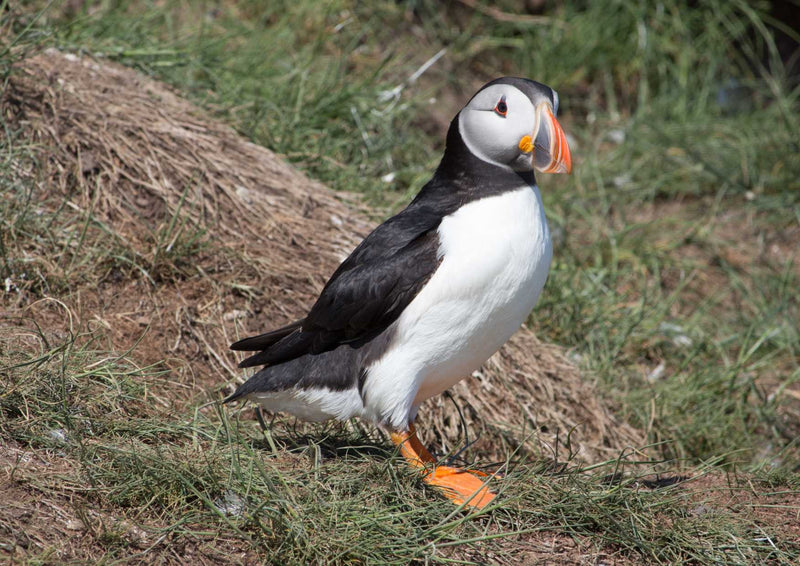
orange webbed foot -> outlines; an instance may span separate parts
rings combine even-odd
[[[437,466],[423,478],[427,484],[444,489],[444,495],[458,505],[466,503],[470,506],[481,510],[497,496],[484,485],[484,481],[469,471],[447,466]]]
[[[410,464],[422,469],[423,481],[428,484],[442,489],[445,496],[458,505],[466,504],[481,510],[497,496],[485,486],[484,481],[477,476],[487,477],[490,475],[483,472],[474,472],[448,466],[437,466],[435,459],[421,443],[416,434],[414,427],[410,424],[409,431],[391,434],[392,441],[399,447],[401,453]]]

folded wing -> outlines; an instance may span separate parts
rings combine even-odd
[[[241,340],[231,345],[232,350],[260,351],[241,362],[240,367],[280,364],[306,354],[320,354],[345,344],[357,347],[373,339],[389,327],[400,315],[438,267],[438,227],[442,217],[429,208],[412,206],[382,224],[365,239],[339,267],[324,287],[319,297],[305,318],[274,331]]]

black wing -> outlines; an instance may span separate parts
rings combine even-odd
[[[319,354],[343,344],[358,346],[376,337],[395,321],[438,267],[438,236],[436,231],[442,219],[441,214],[428,207],[412,205],[377,228],[364,240],[338,268],[327,283],[305,319],[271,332],[237,342],[230,347],[236,350],[263,350],[240,363],[240,367],[282,363],[306,354]]]

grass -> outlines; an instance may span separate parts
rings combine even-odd
[[[15,481],[42,492],[69,517],[82,523],[107,561],[127,560],[148,552],[163,554],[174,541],[191,544],[201,556],[224,561],[224,553],[257,548],[265,560],[301,564],[311,561],[404,563],[427,560],[436,562],[459,557],[459,549],[472,546],[473,558],[513,559],[515,553],[532,551],[525,541],[539,533],[553,532],[577,539],[585,552],[595,544],[650,561],[666,562],[788,559],[799,550],[791,541],[782,541],[781,551],[748,537],[756,525],[723,507],[703,515],[697,510],[707,495],[683,491],[665,481],[660,489],[652,485],[652,465],[605,462],[585,471],[574,466],[555,471],[540,463],[516,464],[502,482],[504,501],[482,514],[466,516],[438,498],[420,497],[421,483],[389,449],[365,443],[363,433],[345,425],[315,430],[312,441],[296,432],[275,438],[281,449],[272,453],[262,431],[250,420],[238,422],[238,415],[205,403],[182,415],[159,409],[148,397],[146,384],[167,377],[162,367],[137,367],[126,355],[111,359],[93,348],[92,336],[78,333],[59,340],[44,333],[30,332],[38,349],[20,348],[15,361],[8,366],[0,407],[3,414],[2,435],[13,446],[34,450],[54,468],[50,474],[35,473],[20,459],[10,474]],[[724,498],[745,490],[731,477],[729,487],[716,487]],[[73,507],[57,498],[63,493],[83,499],[85,507]],[[767,536],[780,541],[781,532],[768,532]],[[712,473],[715,467],[709,464],[702,473]]]
[[[72,11],[60,5],[2,16],[0,79],[6,81],[13,62],[44,46],[102,55],[163,79],[255,141],[285,155],[308,174],[339,190],[361,193],[381,217],[400,208],[429,176],[442,150],[443,128],[476,86],[499,73],[529,76],[555,86],[562,97],[561,121],[571,136],[576,165],[571,179],[539,179],[558,249],[546,291],[530,322],[541,338],[563,344],[618,408],[618,415],[646,431],[654,460],[634,465],[629,457],[584,469],[572,464],[556,472],[544,462],[518,462],[502,482],[503,498],[491,512],[469,517],[431,496],[380,441],[356,425],[277,431],[267,438],[251,418],[209,404],[214,391],[176,384],[189,399],[161,398],[157,384],[174,377],[174,361],[142,364],[134,339],[124,354],[110,348],[102,323],[93,325],[52,298],[72,303],[85,287],[139,279],[152,286],[190,275],[198,255],[215,253],[213,234],[176,212],[135,245],[89,211],[71,208],[69,195],[43,195],[37,175],[43,150],[7,125],[0,149],[1,212],[0,270],[7,285],[2,307],[10,313],[0,334],[0,434],[9,448],[2,460],[21,489],[42,493],[93,536],[80,560],[126,561],[178,551],[208,562],[256,557],[269,562],[390,563],[545,559],[609,554],[629,562],[791,563],[800,556],[795,530],[762,509],[748,486],[797,517],[800,350],[797,247],[800,218],[798,82],[774,43],[775,27],[798,39],[758,3],[711,1],[687,10],[684,1],[559,3],[546,11],[547,21],[502,21],[462,3],[389,3],[239,2],[220,8],[193,2],[96,3]],[[664,469],[709,477],[709,484],[655,487],[645,481]],[[25,561],[47,561],[60,547],[42,534]],[[414,83],[408,78],[443,48],[446,54]],[[33,452],[54,470],[43,475],[25,460]],[[0,533],[12,533],[13,516],[0,514]],[[500,3],[500,9],[513,13],[516,3]]]

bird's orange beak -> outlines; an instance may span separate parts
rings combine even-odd
[[[532,148],[532,164],[536,170],[546,173],[571,173],[572,167],[571,155],[565,134],[553,113],[552,109],[548,103],[542,103],[537,110],[537,127],[533,137]]]

